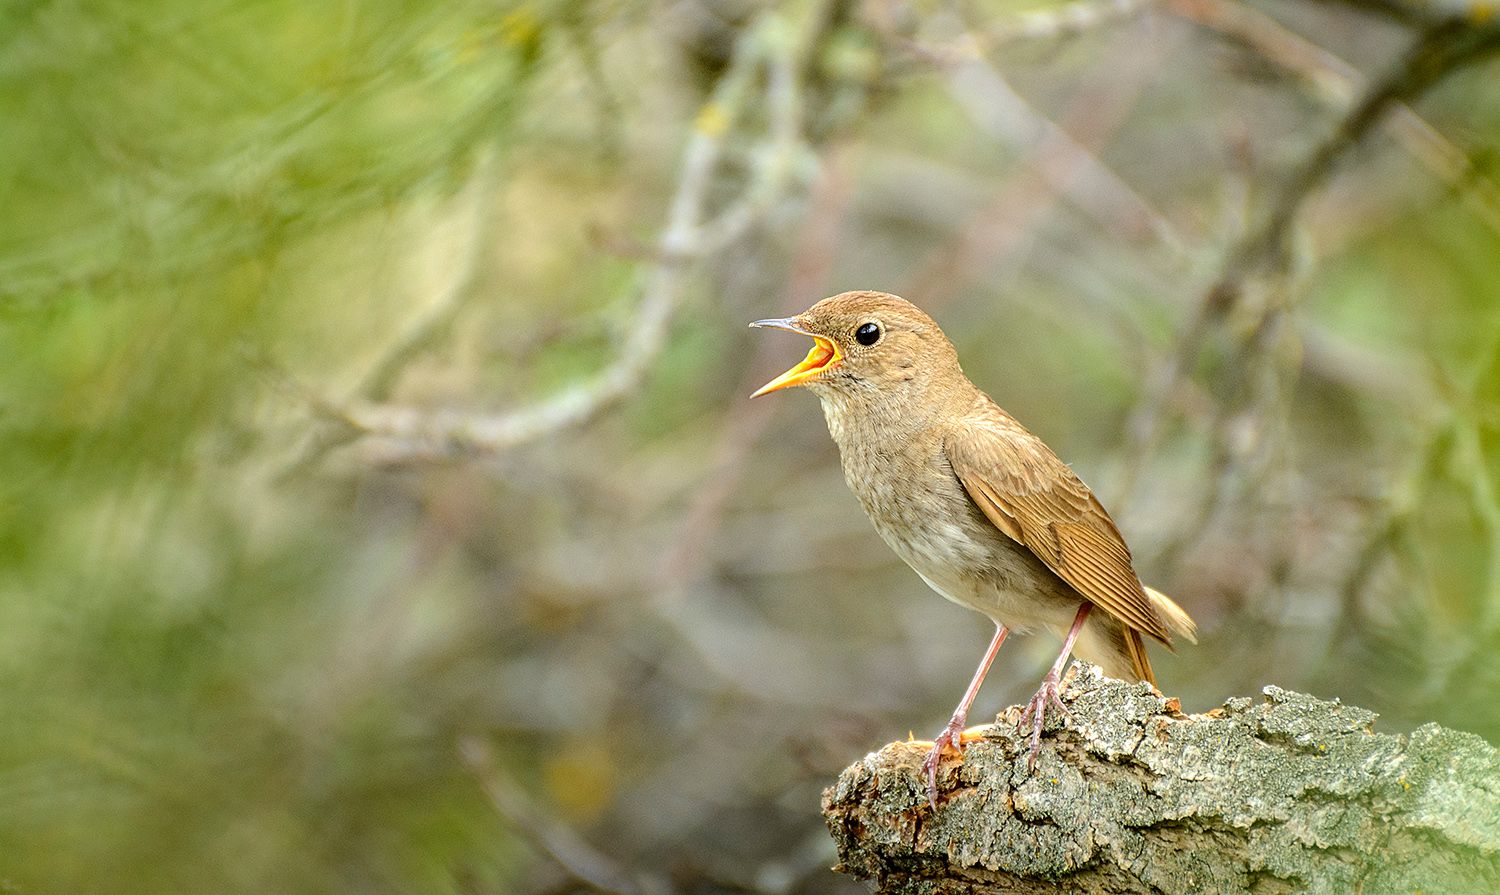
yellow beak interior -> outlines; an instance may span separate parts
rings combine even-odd
[[[813,378],[842,359],[841,355],[835,343],[821,336],[813,336],[815,343],[803,361],[769,382],[752,394],[752,398],[757,397],[786,388],[800,385]]]

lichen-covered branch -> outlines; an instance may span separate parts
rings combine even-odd
[[[894,743],[847,768],[824,796],[823,808],[844,872],[875,881],[875,892],[933,895],[1027,892],[1113,893],[1456,893],[1500,891],[1500,752],[1477,737],[1430,724],[1401,736],[1375,733],[1373,712],[1268,686],[1262,699],[1237,698],[1206,714],[1188,716],[1147,685],[1112,681],[1088,666],[1079,666],[1064,696],[1072,717],[1053,721],[1034,772],[1027,771],[1025,736],[1016,729],[1013,708],[940,772],[940,805],[930,809],[919,767],[928,744]]]

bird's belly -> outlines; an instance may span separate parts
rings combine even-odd
[[[980,513],[952,472],[940,442],[933,443],[927,452],[909,445],[881,448],[867,440],[842,438],[832,416],[829,425],[840,445],[846,481],[884,541],[939,594],[1017,631],[1068,626],[1081,598],[1028,549],[1007,537]]]
[[[883,539],[934,591],[954,603],[982,613],[1013,630],[1024,633],[1037,628],[1066,627],[1080,600],[1026,550],[1000,537],[979,537],[957,524],[945,522],[892,526],[875,522]]]

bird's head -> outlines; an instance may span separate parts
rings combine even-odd
[[[752,398],[794,386],[807,387],[825,401],[843,405],[875,403],[887,409],[932,399],[933,386],[952,388],[964,380],[953,345],[928,315],[904,299],[883,292],[848,292],[826,298],[794,317],[754,321],[751,327],[774,327],[811,336],[815,343],[804,360],[754,392]]]

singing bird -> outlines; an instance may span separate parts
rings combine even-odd
[[[1174,601],[1140,583],[1129,548],[1098,498],[1056,454],[965,377],[954,346],[931,317],[899,296],[860,290],[831,296],[793,317],[754,321],[751,327],[773,327],[810,336],[815,342],[805,359],[755,392],[752,398],[791,387],[807,388],[819,397],[831,436],[839,447],[845,479],[884,541],[934,590],[951,601],[989,616],[997,630],[950,721],[936,738],[924,764],[930,800],[936,806],[938,767],[946,750],[962,753],[967,713],[994,658],[1009,632],[1053,631],[1063,639],[1062,651],[1027,704],[1021,724],[1031,723],[1029,763],[1034,768],[1048,705],[1067,713],[1059,697],[1060,675],[1071,652],[1096,665],[1113,678],[1156,682],[1143,639],[1148,636],[1170,647],[1174,634],[1195,642],[1195,623]]]

